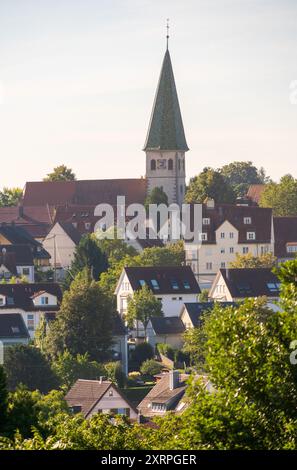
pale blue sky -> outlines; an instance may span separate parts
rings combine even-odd
[[[297,106],[290,103],[290,83],[297,78],[297,0],[0,0],[0,152],[1,160],[0,187],[22,185],[27,181],[42,179],[54,166],[64,163],[71,167],[80,179],[139,177],[145,173],[145,155],[142,151],[165,46],[165,18],[170,17],[170,49],[189,149],[187,155],[187,177],[194,176],[207,165],[217,167],[234,160],[252,160],[257,166],[264,166],[274,179],[289,171],[297,177]]]

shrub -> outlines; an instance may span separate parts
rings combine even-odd
[[[145,376],[153,377],[155,375],[160,373],[163,367],[161,363],[158,362],[153,359],[149,359],[145,361],[144,361],[141,367],[141,373]]]
[[[142,363],[148,359],[150,359],[154,357],[154,352],[152,346],[148,343],[141,343],[135,347],[135,349],[131,354],[131,361],[136,370],[139,370]]]
[[[164,343],[159,343],[157,346],[159,353],[165,356],[169,359],[173,361],[174,361],[175,357],[175,350],[171,345]]]
[[[109,380],[116,384],[119,388],[123,388],[125,386],[126,382],[126,377],[123,371],[122,370],[121,362],[117,361],[118,362],[110,362],[106,364],[105,363],[105,368],[106,374]]]

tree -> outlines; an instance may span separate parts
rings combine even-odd
[[[8,348],[5,354],[5,359],[4,368],[7,378],[7,385],[9,390],[15,390],[18,385],[21,384],[25,385],[30,390],[39,390],[43,393],[46,393],[50,390],[58,386],[58,382],[57,378],[53,372],[49,363],[46,358],[39,349],[29,345],[16,345]]]
[[[143,285],[142,288],[135,292],[133,298],[129,298],[126,319],[130,328],[134,328],[135,321],[141,321],[144,328],[145,336],[146,338],[146,331],[149,320],[153,317],[159,317],[163,316],[162,305],[161,301],[157,299],[147,285]]]
[[[147,211],[149,210],[149,205],[152,204],[161,205],[159,204],[164,204],[168,207],[168,199],[167,195],[163,190],[163,189],[159,187],[156,187],[152,189],[152,190],[146,198],[145,201],[144,205]]]
[[[148,359],[152,359],[154,356],[154,352],[152,347],[149,343],[145,342],[137,345],[134,350],[131,354],[131,358],[130,365],[132,364],[132,370],[139,370],[140,367],[142,363]]]
[[[49,173],[46,178],[45,177],[43,181],[72,181],[76,180],[76,176],[75,175],[71,169],[62,164],[62,165],[55,167],[52,173]]]
[[[56,320],[51,323],[47,337],[46,344],[46,350],[53,357],[57,357],[59,353],[63,353],[66,349],[73,355],[89,353],[90,359],[99,362],[109,357],[109,350],[112,343],[113,310],[112,304],[97,282],[93,280],[88,270],[84,269],[81,273],[79,273],[71,284],[69,290],[64,293],[63,299],[59,313]]]
[[[17,206],[22,196],[23,192],[21,188],[3,188],[3,191],[0,191],[0,207]]]
[[[68,390],[74,384],[76,380],[83,379],[98,380],[100,377],[105,375],[105,370],[103,365],[95,361],[91,361],[89,357],[88,353],[82,354],[78,354],[75,356],[71,355],[69,351],[66,350],[62,353],[58,354],[57,358],[52,362],[52,368],[59,380],[60,384],[63,388]]]
[[[102,272],[106,271],[108,265],[106,256],[101,250],[98,245],[96,238],[91,234],[85,234],[81,239],[79,243],[75,248],[74,257],[67,275],[64,282],[64,287],[69,289],[69,286],[77,274],[86,268],[91,272],[91,275],[94,280],[98,280]]]
[[[207,197],[214,199],[216,203],[229,203],[231,204],[235,202],[236,196],[230,184],[225,179],[221,172],[219,170],[215,170],[207,166],[198,176],[191,178],[189,186],[187,189],[185,197],[185,202],[190,203],[203,203]]]
[[[279,183],[273,182],[265,186],[264,190],[261,195],[259,203],[260,207],[269,207],[273,209],[273,214],[276,216],[297,216],[297,180],[291,175],[289,174],[282,177]]]
[[[271,253],[267,253],[259,256],[254,256],[250,253],[242,255],[236,252],[236,257],[234,261],[229,263],[229,268],[271,268],[276,265],[277,260],[275,256]]]
[[[244,197],[247,193],[248,189],[251,184],[265,184],[269,182],[269,178],[265,176],[265,171],[263,168],[257,169],[251,161],[237,161],[223,166],[220,170],[226,181],[231,186],[237,197]]]
[[[104,368],[108,379],[114,383],[120,388],[124,388],[126,381],[126,377],[122,369],[122,366],[120,361],[115,361],[117,362],[110,362],[105,364]]]
[[[159,374],[162,370],[163,369],[163,365],[159,362],[158,362],[153,359],[148,359],[142,363],[140,370],[142,375],[152,377],[155,375]]]
[[[108,266],[114,266],[125,258],[127,257],[131,258],[137,255],[137,251],[133,247],[128,245],[124,240],[117,238],[112,239],[105,238],[98,240],[98,246],[105,255],[108,261]]]
[[[6,376],[3,368],[0,364],[0,430],[1,432],[6,421],[7,409],[7,399],[8,395],[6,381]]]

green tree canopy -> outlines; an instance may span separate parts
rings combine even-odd
[[[191,178],[189,186],[187,189],[185,197],[185,202],[190,203],[203,203],[207,197],[214,199],[216,203],[235,203],[236,195],[231,186],[226,180],[220,170],[216,170],[206,166],[198,176]]]
[[[23,192],[21,188],[8,188],[4,187],[2,191],[0,191],[0,207],[17,206],[22,196]]]
[[[90,272],[94,280],[98,280],[102,272],[106,271],[108,265],[106,256],[99,247],[98,242],[93,234],[85,234],[81,239],[78,245],[76,246],[74,254],[74,258],[71,264],[69,271],[66,276],[64,283],[64,288],[69,288],[69,286],[77,274],[81,272],[83,269],[87,268]]]
[[[44,177],[44,181],[72,181],[76,180],[76,177],[72,170],[65,165],[63,164],[54,168],[53,172],[49,173],[45,179]]]
[[[56,320],[52,322],[46,339],[46,350],[54,357],[67,350],[73,355],[89,353],[90,359],[99,362],[109,357],[108,351],[112,343],[113,311],[112,303],[97,282],[92,279],[88,270],[86,268],[80,273],[79,273],[71,284],[69,290],[64,293],[63,299],[59,313]]]
[[[271,268],[275,265],[277,260],[275,256],[271,253],[267,253],[259,256],[254,256],[250,253],[242,255],[237,253],[234,261],[229,263],[229,268]]]
[[[44,393],[46,393],[58,386],[58,382],[57,378],[53,372],[49,363],[45,356],[41,352],[40,350],[30,345],[16,345],[8,348],[5,353],[4,369],[7,377],[7,385],[9,390],[14,390],[19,384],[23,384],[30,390],[39,390]]]
[[[4,425],[6,421],[7,409],[7,400],[8,394],[6,380],[6,376],[3,368],[0,364],[0,433],[3,429]]]
[[[259,203],[260,207],[269,207],[273,209],[273,214],[276,216],[297,216],[297,180],[293,176],[288,174],[282,177],[279,183],[274,182],[267,184],[264,190],[261,195]]]
[[[145,200],[145,207],[148,211],[150,203],[151,204],[155,204],[157,205],[164,204],[168,207],[168,199],[167,195],[162,188],[158,187],[154,187]]]
[[[253,165],[252,161],[236,161],[229,164],[225,165],[220,169],[221,173],[224,177],[227,182],[232,188],[237,197],[242,197],[246,195],[248,189],[251,184],[265,184],[269,182],[269,178],[265,174],[265,170],[262,168],[259,169]]]
[[[135,292],[133,297],[129,299],[128,304],[126,319],[128,323],[129,327],[133,328],[135,321],[141,321],[143,325],[146,337],[146,331],[149,320],[153,317],[159,317],[163,316],[162,305],[161,301],[157,299],[147,285],[145,285]]]

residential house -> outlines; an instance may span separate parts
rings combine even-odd
[[[171,346],[175,349],[180,349],[183,344],[183,334],[185,331],[185,327],[183,322],[180,317],[154,317],[150,319],[147,328],[147,341],[155,348],[157,344],[165,343]]]
[[[20,314],[29,332],[31,340],[34,338],[35,331],[42,317],[47,318],[48,314],[54,315],[58,312],[62,298],[62,292],[60,286],[54,283],[40,283],[24,284],[21,283],[17,284],[0,284],[0,316],[3,314]]]
[[[17,206],[7,207],[0,207],[0,224],[14,225],[25,230],[37,241],[41,242],[47,234],[51,226],[52,226],[55,213],[55,208],[47,205],[41,206],[39,205],[31,207],[26,205],[25,209],[21,203]]]
[[[295,258],[297,255],[297,217],[274,217],[275,248],[275,252],[274,253],[277,258],[278,262],[283,262]]]
[[[262,208],[256,206],[215,204],[213,200],[209,199],[202,209],[202,227],[200,235],[200,244],[185,242],[186,262],[193,270],[201,288],[210,288],[218,270],[228,268],[230,262],[234,261],[237,253],[243,255],[248,253],[257,256],[270,252],[274,253],[274,235],[273,226],[272,209]]]
[[[9,281],[13,276],[18,277],[25,277],[29,283],[34,282],[35,274],[34,266],[33,255],[31,248],[27,245],[0,245],[0,280]]]
[[[0,250],[2,245],[26,245],[31,249],[35,265],[45,269],[49,266],[50,254],[43,248],[42,244],[34,239],[24,228],[14,224],[2,224],[0,227]]]
[[[215,306],[215,302],[195,302],[191,303],[185,303],[182,308],[180,315],[180,319],[184,326],[185,330],[201,326],[202,322],[203,315],[207,312],[212,310]],[[237,304],[233,302],[219,302],[220,307],[225,307],[234,306]]]
[[[267,305],[274,310],[278,310],[278,306],[274,303],[279,300],[280,288],[280,282],[277,276],[269,268],[251,268],[249,269],[220,269],[214,281],[209,293],[209,297],[214,300],[221,302],[238,302],[242,301],[246,298],[255,298],[263,296],[267,296]]]
[[[159,266],[157,267],[125,267],[122,272],[115,290],[115,294],[117,297],[117,309],[122,317],[127,313],[128,299],[133,296],[135,291],[139,290],[144,285],[148,286],[155,296],[162,304],[162,309],[165,317],[173,317],[178,315],[184,302],[193,302],[197,300],[197,296],[201,293],[193,272],[189,266]]]
[[[81,234],[72,223],[64,222],[56,222],[51,229],[43,241],[43,247],[51,255],[50,265],[56,272],[56,279],[63,279],[65,276],[65,272],[70,266],[74,258],[75,250],[81,239]]]
[[[115,384],[110,381],[100,380],[85,380],[79,379],[74,384],[65,397],[66,402],[73,413],[82,413],[85,418],[88,419],[98,413],[116,415],[121,415],[126,416],[132,420],[136,420],[138,416],[137,410],[124,396]]]
[[[19,344],[28,344],[29,342],[30,336],[21,314],[4,314],[0,312],[0,342],[4,347],[4,351],[6,347],[7,347]],[[5,353],[4,355],[4,361],[5,359]]]

